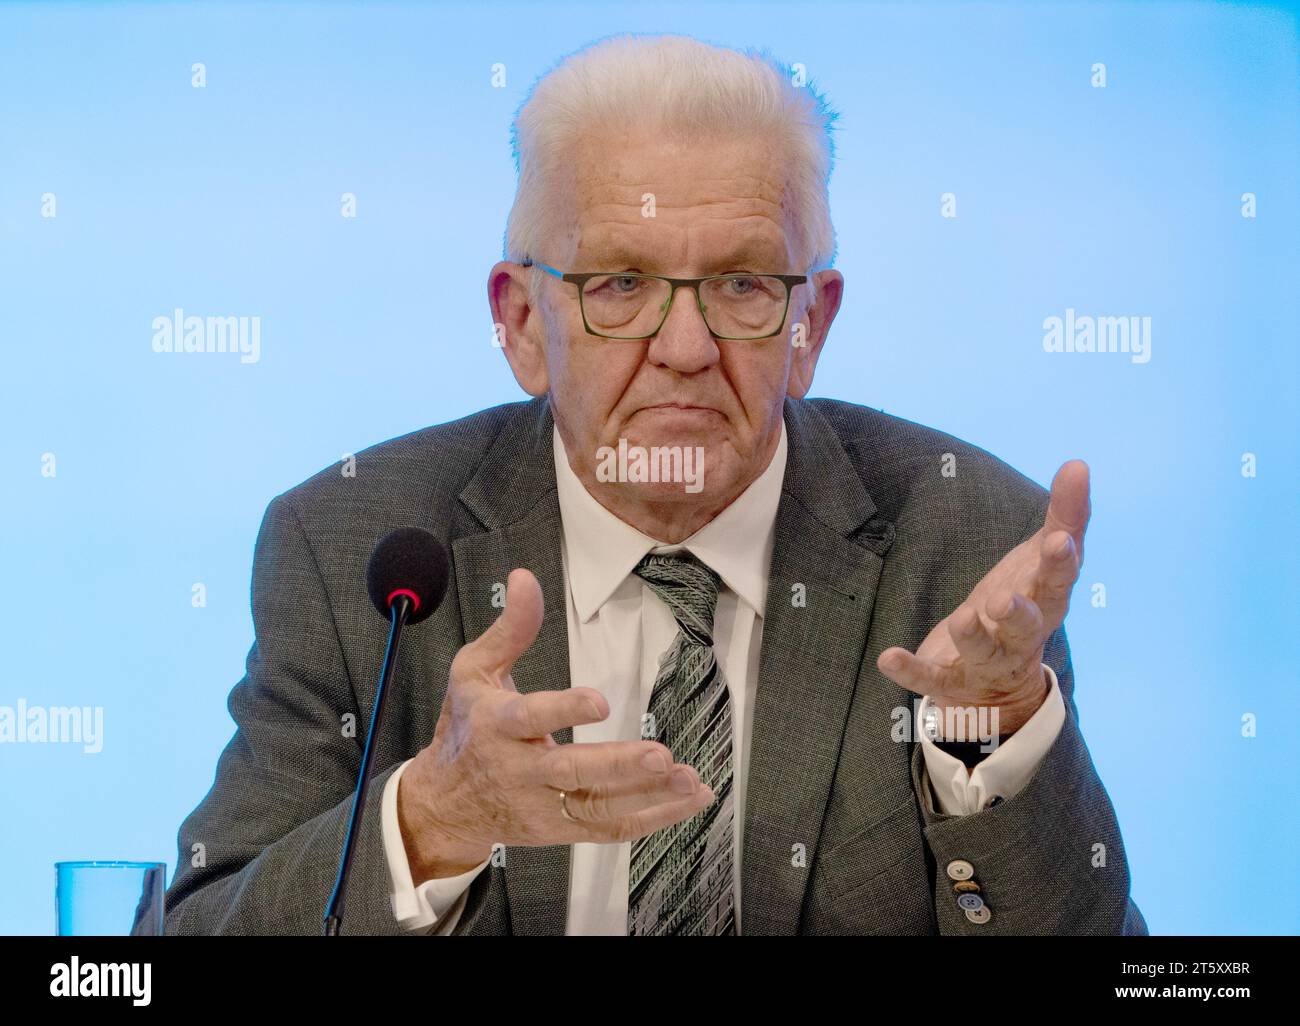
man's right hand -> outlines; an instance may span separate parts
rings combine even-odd
[[[414,883],[463,874],[488,859],[495,842],[509,846],[546,846],[587,842],[619,843],[636,839],[700,813],[715,796],[690,765],[674,764],[667,746],[648,740],[558,745],[550,735],[567,727],[603,721],[610,713],[602,693],[586,686],[520,695],[511,677],[512,666],[535,640],[544,617],[541,587],[529,570],[516,569],[509,575],[505,609],[488,631],[459,650],[451,665],[448,688],[432,741],[402,772],[397,795],[400,828]],[[560,791],[567,792],[565,806],[575,822],[562,817]]]

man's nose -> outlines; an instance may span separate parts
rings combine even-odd
[[[719,357],[718,347],[706,323],[693,290],[684,285],[674,291],[668,315],[658,333],[652,337],[647,357],[653,363],[665,366],[684,374],[700,371],[717,362]]]

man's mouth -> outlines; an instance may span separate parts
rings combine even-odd
[[[661,410],[698,413],[710,413],[721,414],[715,408],[684,403],[675,402],[671,403],[665,403],[644,407],[643,410]]]

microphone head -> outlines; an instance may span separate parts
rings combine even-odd
[[[414,526],[394,530],[381,539],[370,557],[366,576],[368,593],[374,606],[386,620],[391,618],[390,605],[397,594],[406,593],[412,598],[413,608],[405,623],[413,625],[422,622],[438,608],[446,592],[450,573],[448,556],[444,546],[428,531]]]

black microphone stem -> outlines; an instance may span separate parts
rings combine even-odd
[[[365,747],[338,875],[325,915],[324,936],[338,936],[342,919],[355,840],[364,811],[372,768],[372,759],[388,693],[388,687],[397,659],[401,630],[412,610],[412,603],[408,595],[399,595],[390,607],[391,627]]]

